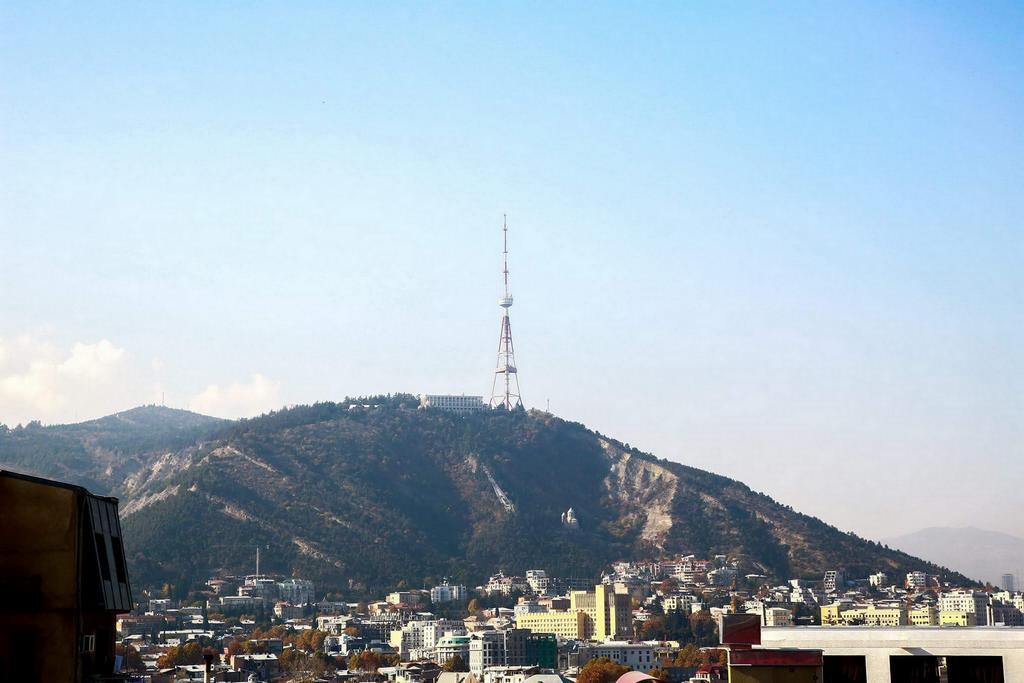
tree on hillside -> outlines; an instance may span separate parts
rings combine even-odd
[[[613,661],[606,657],[600,657],[588,661],[581,671],[577,679],[577,683],[614,683],[623,674],[631,670],[628,666],[621,665]]]
[[[646,673],[660,681],[669,681],[669,676],[668,672],[663,669],[659,668],[653,668]]]
[[[195,641],[191,641],[182,645],[173,647],[161,656],[158,660],[158,667],[163,668],[172,668],[180,665],[199,664],[203,662],[203,649],[201,645]]]

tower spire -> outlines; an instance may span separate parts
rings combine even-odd
[[[509,290],[508,278],[507,215],[503,213],[503,265],[504,295],[499,301],[499,306],[503,309],[496,367],[492,384],[490,404],[491,408],[499,406],[511,410],[522,405],[519,389],[510,324],[509,310],[514,302]],[[499,383],[499,377],[504,379]]]

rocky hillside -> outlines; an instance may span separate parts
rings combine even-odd
[[[331,403],[293,408],[250,420],[227,422],[163,408],[141,408],[80,425],[27,428],[0,432],[0,465],[82,483],[96,491],[120,496],[131,567],[137,584],[192,583],[219,571],[250,572],[255,546],[259,545],[266,570],[318,578],[324,586],[345,587],[353,580],[371,589],[444,576],[475,583],[499,568],[512,573],[539,566],[559,575],[593,577],[611,560],[676,552],[741,556],[745,569],[781,577],[819,577],[826,567],[844,566],[852,577],[883,570],[893,575],[920,568],[964,581],[959,575],[835,529],[821,521],[796,512],[734,480],[641,453],[579,425],[542,413],[490,411],[468,417],[411,409],[412,402],[399,397],[370,408]],[[578,513],[579,529],[564,529],[559,518],[571,506]]]

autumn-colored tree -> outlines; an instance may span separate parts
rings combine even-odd
[[[278,657],[278,662],[281,667],[287,671],[294,671],[297,666],[297,660],[302,656],[298,650],[294,648],[286,648]]]
[[[159,668],[169,668],[181,665],[198,664],[203,663],[203,648],[196,642],[192,641],[179,646],[175,646],[160,656],[157,663]]]
[[[668,672],[663,669],[659,668],[653,668],[646,673],[660,681],[669,681],[669,676]]]
[[[468,602],[466,609],[468,613],[472,615],[478,613],[481,609],[478,599],[474,598]]]
[[[350,656],[348,660],[348,668],[351,670],[357,670],[371,672],[376,672],[378,668],[382,665],[382,658],[379,654],[369,650],[363,650]]]
[[[606,657],[591,659],[581,670],[577,679],[577,683],[614,683],[623,674],[631,670],[628,666],[621,665],[613,661]]]
[[[229,661],[232,656],[243,654],[245,653],[244,643],[240,640],[236,639],[228,642],[225,649],[225,653]]]
[[[690,643],[681,648],[676,655],[674,662],[675,666],[691,668],[698,667],[702,663],[701,658],[701,652],[699,647],[692,643]]]
[[[123,667],[125,671],[134,672],[141,672],[145,671],[146,667],[142,660],[141,656],[136,648],[131,645],[117,645],[115,649],[115,654],[123,657]]]
[[[445,662],[442,667],[443,671],[448,672],[468,672],[468,666],[460,655],[454,655]]]
[[[281,625],[274,625],[265,632],[263,638],[283,638],[287,634],[288,630],[285,626]]]
[[[309,653],[320,651],[323,647],[323,644],[327,634],[319,629],[308,629],[299,634],[295,641],[295,647]]]
[[[715,621],[708,610],[703,610],[690,615],[690,628],[695,642],[699,645],[710,646],[718,643],[717,630],[717,626]]]
[[[359,637],[361,632],[357,626],[349,626],[344,629],[344,633],[352,637]]]
[[[664,617],[650,617],[647,621],[641,622],[639,630],[641,639],[646,640],[660,640],[666,630],[666,623]]]

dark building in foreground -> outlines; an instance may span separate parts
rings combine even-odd
[[[0,601],[0,681],[34,682],[38,681],[83,682],[113,678],[115,663],[116,614],[131,611],[132,600],[119,521],[117,499],[92,495],[82,487],[0,470],[0,584],[4,589]]]

